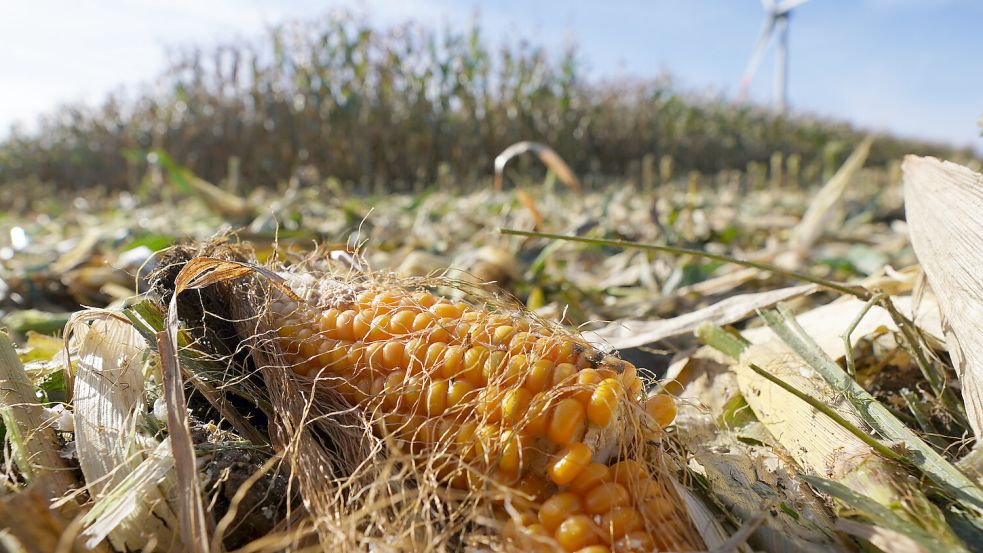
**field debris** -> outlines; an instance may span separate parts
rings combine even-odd
[[[211,208],[194,192],[167,218],[151,202],[116,211],[111,194],[64,216],[62,237],[40,215],[0,222],[20,253],[4,261],[3,395],[0,399],[7,442],[0,513],[47,512],[0,532],[0,542],[23,550],[300,551],[333,546],[341,550],[500,550],[602,547],[607,551],[693,550],[772,551],[977,551],[983,538],[977,383],[983,290],[978,265],[983,176],[956,164],[911,157],[904,164],[904,181],[883,189],[864,163],[865,141],[815,201],[808,192],[737,182],[708,190],[681,182],[650,191],[657,209],[631,201],[635,184],[555,188],[551,177],[511,189],[387,196],[382,202],[297,188],[278,206],[283,223],[271,227],[258,196],[235,215]],[[31,538],[52,530],[60,535],[58,543]]]

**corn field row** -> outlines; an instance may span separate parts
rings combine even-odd
[[[646,164],[670,158],[678,174],[693,171],[709,174],[773,165],[772,154],[781,153],[815,183],[839,164],[864,133],[846,124],[806,116],[780,117],[756,106],[683,93],[667,79],[602,82],[585,79],[583,58],[572,48],[558,58],[528,41],[493,49],[477,24],[466,32],[436,32],[413,22],[383,31],[348,13],[282,25],[255,39],[175,52],[159,80],[136,95],[115,94],[97,106],[66,105],[42,119],[36,135],[15,131],[0,147],[0,183],[42,181],[69,191],[97,186],[120,190],[138,183],[146,166],[146,151],[161,148],[207,180],[218,181],[227,174],[229,160],[236,160],[245,188],[272,184],[300,171],[388,190],[408,190],[414,185],[444,181],[469,182],[489,173],[493,156],[515,141],[534,140],[550,144],[579,174],[612,175],[640,174]],[[870,155],[870,163],[878,166],[912,152],[965,161],[973,156],[972,152],[881,136]]]

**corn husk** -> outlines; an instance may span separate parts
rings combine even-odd
[[[107,313],[84,313],[70,322],[69,331],[77,348],[74,384],[74,421],[79,463],[96,506],[85,520],[88,525],[83,534],[90,546],[108,537],[115,548],[143,549],[150,543],[155,543],[165,551],[177,544],[177,519],[172,501],[174,482],[169,470],[173,464],[168,441],[159,444],[145,429],[148,411],[144,394],[144,341],[131,325]],[[93,319],[90,325],[83,324],[88,319]]]
[[[983,274],[980,269],[983,265],[983,176],[959,164],[914,156],[906,156],[903,167],[906,213],[912,244],[932,289],[937,297],[949,352],[960,380],[967,413],[977,443],[983,438]]]

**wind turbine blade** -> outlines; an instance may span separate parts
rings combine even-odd
[[[775,17],[769,17],[766,21],[758,38],[753,51],[741,80],[740,89],[742,94],[747,90],[760,64],[774,28],[775,22]]]
[[[786,14],[793,9],[807,2],[809,0],[785,0],[785,1],[773,6],[774,12],[777,16],[778,15]]]
[[[760,0],[761,3],[763,8],[766,12],[770,13],[774,10],[775,0]]]

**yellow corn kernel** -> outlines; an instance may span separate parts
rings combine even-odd
[[[574,342],[562,336],[554,336],[549,338],[539,340],[536,347],[543,357],[552,360],[558,364],[568,362],[574,360],[576,346]]]
[[[668,498],[662,497],[656,497],[643,502],[640,507],[640,511],[646,520],[651,524],[670,518],[674,513],[674,508],[673,504]]]
[[[552,402],[547,393],[541,392],[534,395],[530,403],[530,406],[527,412],[527,421],[523,429],[526,434],[532,437],[538,437],[545,436],[549,430],[550,416]]]
[[[449,408],[459,405],[464,401],[469,400],[474,394],[475,387],[467,381],[461,380],[456,380],[448,387],[447,394],[446,407]]]
[[[384,391],[387,378],[382,375],[374,377],[372,383],[370,395],[374,398],[378,398],[383,396]]]
[[[370,330],[371,324],[371,320],[369,312],[364,311],[355,315],[352,321],[351,328],[352,341],[363,341]]]
[[[416,303],[421,307],[428,308],[432,306],[437,302],[437,298],[431,294],[427,293],[421,293],[423,294],[418,294],[415,298]]]
[[[507,430],[501,433],[501,452],[499,460],[499,468],[506,473],[512,475],[519,475],[524,454],[525,445],[520,435]]]
[[[633,498],[637,501],[646,501],[652,499],[663,497],[666,493],[662,486],[654,478],[648,478],[644,480],[636,483],[632,487],[627,486]]]
[[[427,385],[426,394],[426,414],[431,417],[439,416],[444,412],[447,406],[448,394],[449,388],[448,381],[443,379],[435,379]]]
[[[411,330],[418,333],[430,328],[437,320],[435,315],[428,311],[424,311],[415,315],[411,326]]]
[[[484,386],[486,382],[483,377],[483,370],[485,361],[489,354],[486,347],[479,345],[475,345],[466,351],[464,355],[464,370],[462,377],[477,386]]]
[[[509,389],[505,394],[503,400],[501,409],[503,422],[511,427],[523,420],[529,407],[533,397],[529,391],[521,387]]]
[[[333,339],[337,339],[337,319],[341,312],[337,309],[332,308],[323,312],[318,322],[318,325],[321,332],[326,338]]]
[[[403,362],[405,351],[405,347],[402,342],[393,340],[385,343],[381,348],[381,363],[384,368],[388,370],[392,370],[403,367]]]
[[[371,397],[371,389],[373,380],[370,376],[366,376],[356,381],[354,393],[354,399],[357,404],[363,403]]]
[[[576,380],[576,376],[578,372],[577,368],[573,364],[567,363],[560,363],[555,366],[553,370],[551,385],[554,387],[565,386],[569,386],[574,384]]]
[[[597,385],[589,399],[587,406],[587,416],[589,421],[594,424],[603,427],[607,426],[611,419],[617,407],[622,388],[620,381],[614,378],[607,378]]]
[[[554,408],[550,418],[548,436],[551,441],[559,445],[566,445],[580,438],[585,430],[586,413],[582,404],[573,398],[566,398],[559,401]]]
[[[582,496],[587,494],[597,486],[608,481],[610,477],[610,470],[606,465],[594,463],[590,463],[581,472],[568,486],[568,491]]]
[[[390,373],[386,378],[383,392],[384,396],[383,406],[389,409],[394,409],[400,401],[402,393],[404,389],[404,381],[406,374],[404,370],[397,370]]]
[[[659,394],[650,397],[645,401],[644,408],[646,412],[655,422],[661,428],[665,428],[671,424],[674,420],[677,412],[675,403],[671,397],[665,394]]]
[[[340,347],[335,343],[330,341],[324,340],[321,345],[317,358],[318,364],[332,372],[338,372],[347,359],[347,355],[344,349]]]
[[[497,382],[499,377],[503,371],[508,360],[506,352],[494,350],[496,351],[490,351],[486,359],[482,371],[484,381],[489,382]]]
[[[476,453],[475,442],[475,434],[478,428],[478,423],[472,419],[463,423],[459,429],[455,439],[458,452],[462,459],[466,461],[474,458]]]
[[[501,443],[501,431],[497,426],[490,424],[484,424],[479,422],[475,435],[474,445],[478,456],[484,458],[485,462],[490,462],[492,456],[499,454],[499,447]]]
[[[649,474],[644,464],[634,459],[624,459],[613,464],[610,468],[613,481],[628,487],[634,486],[637,482],[649,478]]]
[[[421,372],[423,368],[423,358],[425,354],[425,349],[428,344],[423,340],[419,338],[413,338],[406,342],[402,360],[403,366],[409,374],[413,374]]]
[[[427,339],[431,342],[449,342],[453,340],[453,336],[446,326],[442,325],[438,325],[429,331],[426,335]]]
[[[445,342],[435,342],[430,344],[429,344],[424,355],[423,363],[425,372],[432,374],[438,373],[448,346]]]
[[[645,524],[644,520],[638,510],[629,506],[619,506],[604,514],[601,520],[600,525],[602,531],[609,539],[604,541],[615,541],[630,532],[643,528]]]
[[[515,354],[525,353],[531,350],[536,341],[535,337],[529,331],[519,331],[513,335],[509,343],[509,349],[510,353]]]
[[[572,396],[586,406],[588,405],[594,392],[597,387],[603,380],[595,369],[585,369],[579,370],[573,365],[576,376],[576,389]]]
[[[437,303],[430,308],[431,312],[439,318],[449,318],[456,319],[460,317],[463,311],[463,310],[456,305],[447,303]]]
[[[407,309],[396,312],[389,321],[389,329],[391,334],[395,336],[406,334],[414,330],[413,325],[415,318],[419,315],[416,311]]]
[[[575,515],[564,520],[556,530],[554,534],[554,539],[567,551],[572,552],[600,542],[600,531],[587,515]]]
[[[302,342],[310,338],[313,334],[313,330],[305,326],[298,329],[295,335],[296,342]]]
[[[442,365],[439,375],[445,378],[456,378],[460,376],[464,365],[463,360],[466,349],[460,345],[451,345],[445,351]]]
[[[470,343],[477,343],[472,334],[477,324],[468,322],[462,322],[458,321],[451,329],[449,329],[453,336],[458,340]]]
[[[571,516],[583,512],[583,505],[580,497],[574,494],[565,492],[554,495],[545,501],[544,501],[538,512],[538,520],[550,533],[555,532],[562,522]]]
[[[377,341],[386,340],[392,337],[389,326],[390,326],[391,316],[388,314],[380,314],[373,318],[370,322],[368,331],[365,336],[365,341]]]
[[[536,362],[529,370],[524,386],[532,392],[536,393],[544,391],[551,383],[554,366],[552,361],[541,359]]]
[[[512,387],[518,385],[530,368],[529,363],[526,356],[522,354],[516,355],[505,354],[509,356],[504,370],[499,379],[501,386]]]
[[[488,325],[481,322],[475,322],[469,332],[473,343],[484,344],[493,347],[491,340],[494,329]]]
[[[415,412],[422,409],[421,399],[424,391],[424,385],[422,377],[418,375],[407,375],[401,390],[401,396],[397,408],[407,412]]]
[[[599,514],[607,512],[616,507],[627,505],[630,501],[630,495],[627,489],[618,483],[610,482],[599,485],[589,492],[584,498],[584,506],[588,513],[595,514]]]
[[[478,402],[476,406],[476,413],[482,417],[482,421],[487,424],[492,424],[496,423],[501,419],[502,413],[501,409],[504,393],[498,386],[492,385],[488,385],[480,390]]]
[[[496,345],[507,345],[515,331],[511,325],[505,324],[505,325],[496,327],[492,334],[491,341]]]
[[[377,306],[386,306],[391,307],[399,305],[402,300],[402,295],[396,292],[387,292],[389,291],[377,294],[372,301],[372,305]]]
[[[530,525],[525,529],[528,534],[532,536],[541,537],[550,537],[550,535],[546,529],[541,524],[535,523]],[[537,541],[532,543],[540,544],[543,543],[537,540]]]
[[[377,293],[371,290],[367,290],[362,292],[361,292],[356,296],[355,303],[360,309],[365,309],[369,307],[372,303]]]
[[[588,446],[580,442],[576,442],[569,445],[554,456],[547,470],[552,481],[559,486],[563,486],[568,484],[575,479],[580,472],[588,465],[593,454]]]

